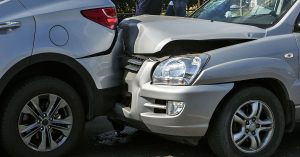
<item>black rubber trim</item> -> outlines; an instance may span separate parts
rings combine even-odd
[[[22,60],[9,69],[1,78],[0,81],[0,95],[2,95],[4,90],[8,84],[10,80],[20,72],[27,67],[30,66],[30,57],[29,57],[27,58],[26,58]]]
[[[76,59],[83,59],[88,58],[101,56],[110,54],[111,52],[112,54],[112,51],[117,41],[118,37],[118,31],[116,28],[115,32],[115,36],[113,40],[112,44],[108,50],[101,52],[86,56],[78,58]]]
[[[296,123],[295,112],[296,114],[295,103],[294,105],[293,101],[290,100],[288,104],[286,116],[285,119],[286,117],[286,122],[287,122],[285,131],[289,133],[293,132],[293,131],[295,127]]]
[[[103,89],[98,89],[97,94],[100,98],[101,96],[101,103],[102,105],[99,104],[94,106],[96,107],[94,108],[96,112],[95,113],[96,117],[98,115],[105,115],[113,110],[113,106],[114,107],[117,101],[118,103],[121,99],[121,90],[119,90],[123,87],[119,86],[117,86],[115,87]],[[99,113],[97,113],[97,111],[102,111]],[[102,112],[105,111],[105,113]]]
[[[296,26],[298,26],[297,22],[298,24],[300,21],[300,12],[296,20],[294,26],[294,28],[293,32],[297,32],[298,34],[300,31],[300,29]]]

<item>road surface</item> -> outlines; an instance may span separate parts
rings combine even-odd
[[[155,135],[139,131],[132,134],[128,143],[115,146],[109,146],[97,144],[94,139],[96,135],[112,130],[110,123],[106,121],[105,117],[100,117],[86,124],[86,129],[84,139],[76,150],[69,157],[215,157],[205,142],[201,142],[200,146],[191,146],[177,143],[166,140],[159,137]],[[297,124],[296,128],[294,132],[289,134],[286,134],[279,148],[273,157],[300,157],[300,124]]]

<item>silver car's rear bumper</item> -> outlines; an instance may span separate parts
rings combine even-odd
[[[128,90],[131,95],[131,104],[127,106],[118,103],[115,108],[115,112],[117,113],[118,117],[126,121],[130,120],[142,123],[146,128],[152,132],[168,135],[196,137],[204,136],[207,130],[211,118],[217,106],[228,92],[233,88],[234,83],[210,85],[190,86],[171,86],[153,85],[150,78],[151,70],[154,64],[152,61],[146,61],[137,74],[127,72],[125,80],[128,85]],[[166,101],[178,101],[186,103],[184,110],[178,116],[170,116],[165,113],[164,108]]]

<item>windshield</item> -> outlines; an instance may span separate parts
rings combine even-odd
[[[278,21],[288,10],[293,5],[296,0],[210,0],[205,4],[192,15],[193,18],[196,18],[209,20],[226,22],[233,23],[247,24],[254,25],[267,25],[265,26],[271,25]]]

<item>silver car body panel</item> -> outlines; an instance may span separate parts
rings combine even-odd
[[[233,88],[234,84],[232,83],[212,85],[186,86],[169,86],[151,85],[151,71],[156,62],[152,61],[146,61],[143,65],[138,73],[136,74],[129,72],[125,75],[125,80],[129,87],[128,91],[132,94],[131,108],[126,107],[121,104],[117,104],[114,111],[123,117],[121,118],[128,118],[137,121],[141,121],[150,130],[157,133],[179,136],[194,136],[196,137],[203,136],[207,130],[209,121],[216,107],[228,92]],[[147,104],[156,105],[155,102],[156,99],[161,100],[180,101],[186,103],[185,109],[180,115],[174,116],[168,116],[165,114],[160,114],[154,113],[154,108],[144,106]],[[209,97],[214,97],[214,99],[206,99]]]
[[[128,19],[123,22],[130,26],[130,21],[134,21],[138,30],[134,45],[134,50],[128,53],[135,55],[155,56],[156,53],[165,56],[160,52],[170,41],[205,41],[219,39],[223,40],[240,39],[245,39],[248,41],[203,52],[195,52],[192,54],[205,53],[209,55],[210,59],[198,77],[190,87],[180,87],[156,85],[151,84],[151,75],[155,66],[158,61],[149,60],[145,62],[137,74],[127,73],[125,80],[128,85],[128,92],[132,94],[131,103],[131,107],[125,107],[119,104],[116,108],[117,113],[127,119],[133,119],[141,122],[146,125],[149,130],[156,133],[180,136],[204,136],[206,132],[210,119],[217,107],[223,99],[231,90],[236,82],[257,79],[272,79],[278,81],[282,84],[286,91],[290,100],[294,102],[296,110],[296,120],[300,120],[300,99],[299,95],[300,87],[300,83],[299,74],[300,70],[299,61],[300,57],[299,53],[300,49],[300,33],[294,31],[295,22],[300,12],[300,1],[297,1],[292,7],[276,24],[269,28],[264,29],[252,26],[186,18],[143,16]],[[189,113],[190,109],[186,107],[181,115],[175,116],[168,116],[164,113],[155,113],[149,106],[155,107],[155,100],[172,100],[188,102],[187,106],[195,109],[198,114]],[[190,97],[189,95],[196,91],[199,93]],[[168,52],[167,56],[172,56],[172,52]],[[214,106],[210,103],[218,103]],[[190,115],[194,115],[192,120]],[[196,130],[199,134],[194,134]],[[192,123],[198,120],[198,123]],[[194,126],[202,126],[198,128]]]
[[[115,81],[120,78],[120,72],[112,68],[114,66],[106,61],[111,61],[113,56],[112,54],[102,57],[102,53],[110,49],[116,36],[116,31],[109,29],[86,18],[81,15],[82,10],[98,8],[114,7],[114,4],[109,0],[91,0],[87,2],[80,0],[43,0],[39,1],[33,0],[11,0],[9,1],[4,1],[0,3],[0,23],[13,21],[17,21],[21,22],[21,27],[5,34],[1,33],[0,34],[1,45],[0,46],[2,58],[0,69],[0,75],[4,75],[11,67],[23,59],[32,55],[37,55],[47,53],[54,53],[64,55],[77,60],[87,71],[89,71],[98,89],[113,87],[119,85],[119,81]],[[99,53],[98,57],[81,59],[83,57],[94,55]],[[105,67],[103,69],[98,66]],[[15,54],[19,56],[14,56]]]
[[[253,41],[207,52],[205,52],[212,57],[194,84],[196,85],[203,84],[208,84],[228,82],[234,82],[243,80],[247,80],[263,78],[270,78],[278,80],[284,84],[287,89],[291,99],[297,104],[300,104],[300,97],[292,94],[300,90],[300,87],[293,88],[298,80],[299,68],[298,62],[299,54],[299,50],[295,36],[296,34],[288,34],[284,35],[268,37]],[[293,53],[294,57],[292,58],[285,58],[286,53]],[[275,48],[274,50],[274,45],[281,45]]]
[[[294,23],[300,11],[300,2],[298,1],[292,7],[282,18],[282,19],[273,26],[269,28],[265,29],[259,28],[254,26],[230,23],[188,18],[145,15],[125,19],[124,24],[127,21],[134,20],[139,21],[137,25],[139,32],[134,44],[134,54],[152,54],[161,51],[163,47],[172,41],[181,40],[205,40],[228,39],[257,39],[269,36],[288,34],[293,32]]]
[[[10,68],[21,60],[25,58],[30,56],[32,52],[34,39],[35,25],[34,19],[31,15],[27,17],[25,17],[18,19],[11,19],[10,21],[20,22],[22,26],[20,28],[10,29],[12,30],[6,29],[1,29],[0,32],[0,77],[2,77]],[[16,0],[11,0],[9,1],[3,1],[0,5],[0,22],[3,15],[16,14],[26,12],[25,8]]]
[[[266,33],[266,30],[257,27],[245,25],[237,24],[233,24],[221,22],[212,21],[187,18],[170,17],[158,16],[146,15],[127,19],[128,20],[136,20],[141,22],[137,24],[139,33],[134,45],[134,53],[139,54],[152,54],[158,52],[167,44],[172,41],[181,40],[204,40],[227,39],[256,39],[264,37]]]

